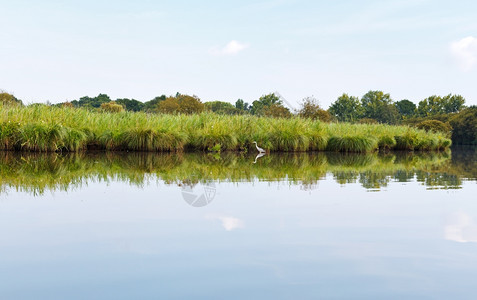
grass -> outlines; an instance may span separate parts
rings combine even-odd
[[[83,150],[106,150],[170,152],[187,150],[214,151],[242,151],[253,150],[253,141],[257,141],[262,148],[272,152],[332,151],[337,152],[371,152],[379,150],[415,150],[430,151],[447,149],[452,142],[441,133],[435,133],[404,126],[394,126],[379,124],[324,123],[296,117],[288,119],[260,118],[248,115],[230,116],[207,113],[196,115],[178,115],[150,114],[139,112],[121,112],[115,113],[97,112],[67,107],[51,107],[43,105],[25,107],[0,106],[0,150],[8,150],[46,152],[62,151],[75,152]]]

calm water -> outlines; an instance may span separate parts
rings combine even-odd
[[[449,153],[431,154],[400,153],[381,155],[300,154],[255,156],[181,154],[157,155],[145,154],[35,155],[0,153],[0,299],[163,299],[182,298],[233,299],[321,299],[336,298],[359,299],[477,299],[477,153],[475,148],[460,148]]]

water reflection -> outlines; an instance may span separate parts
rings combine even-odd
[[[477,225],[471,216],[466,213],[462,212],[457,212],[459,213],[454,213],[449,216],[445,228],[445,237],[447,240],[464,243],[471,242],[477,242]]]
[[[341,185],[359,183],[363,188],[371,190],[380,190],[391,182],[407,182],[415,180],[432,189],[452,189],[461,188],[463,180],[473,180],[477,179],[476,150],[457,149],[452,153],[399,153],[377,154],[307,153],[272,154],[258,157],[250,155],[227,153],[213,155],[201,153],[163,154],[139,153],[125,153],[31,154],[7,152],[0,152],[0,192],[10,188],[40,194],[48,190],[65,190],[81,187],[89,182],[106,181],[122,181],[139,186],[160,180],[168,184],[176,184],[183,189],[183,196],[194,205],[204,205],[213,200],[213,186],[207,183],[225,181],[237,182],[264,181],[279,181],[300,185],[305,189],[314,189],[318,182],[330,174],[335,181]],[[200,183],[207,189],[199,192],[193,189]]]

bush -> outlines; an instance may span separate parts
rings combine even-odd
[[[452,117],[449,122],[453,129],[452,139],[455,144],[477,144],[477,106],[471,106]]]
[[[417,128],[422,129],[428,132],[430,131],[435,132],[441,132],[445,134],[446,136],[450,137],[450,136],[452,132],[452,128],[450,124],[449,123],[445,123],[441,121],[437,120],[426,120],[421,122],[416,125]]]
[[[200,102],[200,99],[194,96],[182,95],[179,94],[175,97],[169,97],[163,101],[159,102],[158,108],[159,112],[163,113],[172,114],[178,113],[185,114],[194,114],[202,112],[205,108],[204,104]]]
[[[102,110],[106,112],[113,113],[123,112],[124,111],[124,107],[122,105],[118,104],[114,101],[110,101],[112,102],[102,103],[100,107],[101,109]]]
[[[278,104],[272,104],[272,105],[264,107],[261,111],[263,115],[263,116],[267,117],[282,118],[288,118],[292,117],[290,112],[287,108],[282,105]]]
[[[20,100],[19,100],[12,95],[3,91],[0,90],[0,104],[7,105],[22,105],[22,101]]]
[[[70,102],[63,102],[65,103],[61,103],[61,107],[73,108],[75,106]]]

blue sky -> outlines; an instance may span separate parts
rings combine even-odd
[[[370,90],[382,90],[391,94],[394,100],[408,99],[417,102],[430,95],[461,94],[467,99],[467,104],[477,104],[477,1],[309,1],[290,0],[262,1],[55,1],[0,1],[0,87],[27,102],[59,102],[105,93],[114,98],[124,97],[147,101],[158,95],[178,92],[198,95],[204,101],[219,100],[233,102],[239,98],[251,102],[266,93],[277,91],[294,106],[306,96],[315,96],[325,108],[344,92],[359,97]]]

